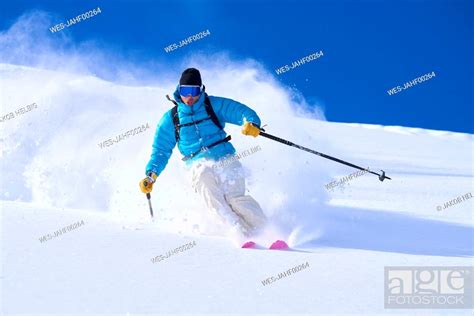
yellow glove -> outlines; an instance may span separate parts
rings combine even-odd
[[[256,126],[249,122],[245,122],[245,123],[242,128],[242,133],[245,135],[249,135],[255,137],[257,137],[260,133],[260,129]]]
[[[150,173],[147,177],[140,181],[140,183],[139,183],[141,191],[146,194],[149,193],[151,193],[153,186],[154,182],[156,181],[157,175],[153,173]]]

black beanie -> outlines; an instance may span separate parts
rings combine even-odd
[[[198,70],[194,68],[187,68],[182,74],[179,83],[181,85],[192,85],[201,86],[202,84],[201,76],[199,70]]]

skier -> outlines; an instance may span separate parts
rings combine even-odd
[[[213,96],[208,96],[202,83],[200,72],[194,68],[188,68],[182,74],[178,85],[174,93],[174,100],[167,98],[176,105],[164,114],[158,124],[154,139],[151,158],[146,167],[146,177],[139,183],[142,193],[150,193],[157,178],[165,168],[172,153],[173,148],[177,145],[179,150],[190,169],[192,177],[192,185],[195,191],[201,195],[209,209],[217,213],[223,222],[230,226],[233,232],[245,236],[250,236],[258,232],[266,222],[266,218],[257,201],[250,196],[245,194],[245,178],[241,163],[236,160],[220,169],[213,168],[205,161],[209,160],[216,163],[235,154],[235,149],[229,141],[231,137],[226,135],[224,128],[226,123],[242,125],[242,134],[257,137],[260,132],[260,120],[255,111],[245,105],[230,99]]]

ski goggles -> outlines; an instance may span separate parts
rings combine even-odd
[[[200,95],[201,91],[201,87],[199,86],[184,85],[180,85],[179,90],[181,96],[186,96],[190,95],[193,97]]]

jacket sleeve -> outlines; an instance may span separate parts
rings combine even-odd
[[[225,121],[224,122],[238,125],[242,125],[246,122],[250,122],[260,127],[261,123],[260,119],[254,110],[247,106],[234,100],[220,97],[210,97],[211,104],[212,104],[217,116]]]
[[[167,111],[163,116],[159,122],[157,126],[153,142],[151,158],[146,167],[146,174],[150,171],[158,175],[164,170],[172,153],[172,151],[176,144],[176,141],[174,127],[171,116],[171,112]]]

